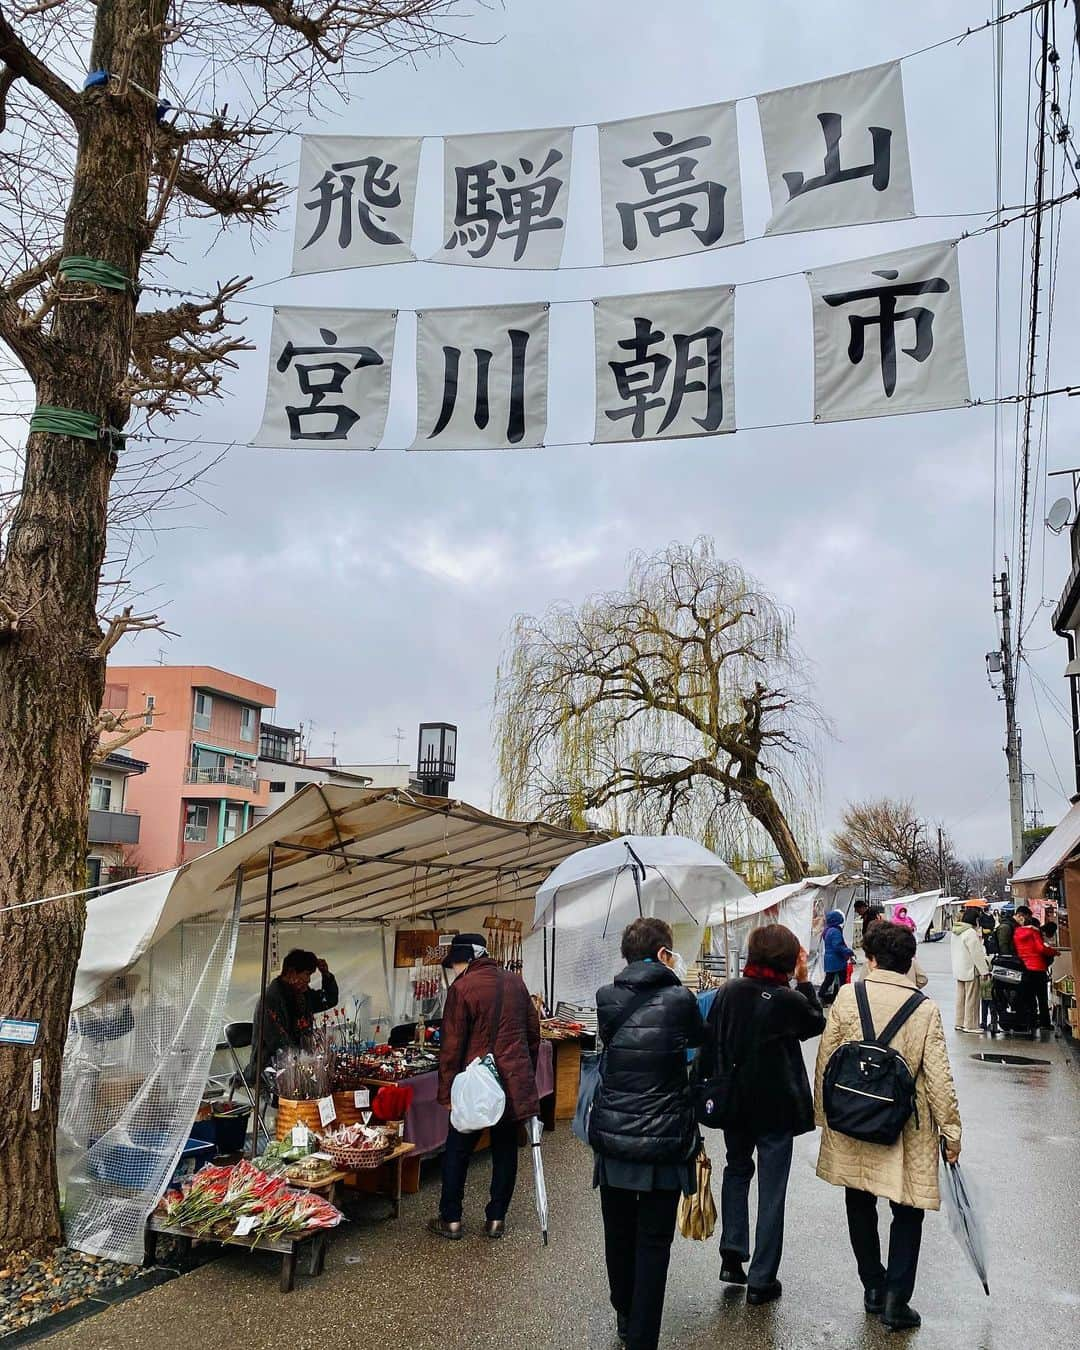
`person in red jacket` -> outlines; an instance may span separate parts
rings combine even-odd
[[[1048,972],[1057,954],[1057,949],[1046,942],[1039,926],[1028,906],[1019,906],[1014,913],[1018,925],[1013,936],[1015,951],[1025,968],[1023,990],[1031,1020],[1035,1022],[1037,1010],[1039,1028],[1050,1029],[1052,1025],[1049,1014],[1048,991]]]
[[[455,936],[442,964],[457,975],[447,992],[441,1029],[438,1102],[449,1108],[453,1079],[473,1060],[493,1052],[506,1097],[505,1113],[490,1131],[492,1170],[490,1202],[487,1206],[485,1232],[490,1239],[502,1238],[518,1170],[518,1123],[539,1114],[535,1069],[541,1041],[537,1010],[520,975],[505,971],[489,957],[483,934],[466,933]],[[439,1213],[428,1225],[430,1232],[453,1241],[462,1237],[462,1209],[468,1161],[481,1134],[460,1132],[450,1125],[444,1153]]]

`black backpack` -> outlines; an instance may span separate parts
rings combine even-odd
[[[879,1036],[875,1035],[868,997],[864,983],[857,981],[853,984],[862,1026],[862,1039],[843,1043],[830,1057],[824,1072],[822,1097],[828,1126],[833,1130],[864,1142],[889,1145],[896,1142],[913,1113],[918,1127],[915,1080],[904,1058],[889,1044],[903,1025],[925,999],[924,994],[915,991],[896,1012]]]

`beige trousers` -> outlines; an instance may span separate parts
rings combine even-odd
[[[981,1027],[981,1007],[980,980],[976,978],[971,981],[956,981],[956,1006],[955,1027],[978,1031]]]

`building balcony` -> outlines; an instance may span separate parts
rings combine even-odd
[[[130,811],[111,811],[90,808],[89,812],[88,841],[93,844],[138,844],[140,836],[140,817],[138,812]]]
[[[189,785],[205,785],[240,788],[251,792],[258,791],[258,778],[253,770],[237,767],[218,769],[192,767],[185,769],[184,782]]]

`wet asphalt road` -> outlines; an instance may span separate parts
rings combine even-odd
[[[938,1213],[927,1216],[915,1303],[925,1321],[917,1333],[890,1335],[864,1313],[844,1221],[843,1194],[815,1177],[816,1134],[797,1139],[789,1193],[782,1301],[762,1308],[746,1308],[741,1292],[719,1286],[717,1245],[675,1239],[661,1345],[696,1350],[724,1346],[788,1350],[835,1347],[863,1350],[912,1342],[922,1350],[1047,1350],[1080,1345],[1080,1058],[1054,1041],[994,1040],[951,1032],[952,990],[946,942],[919,951],[944,1012],[965,1127],[964,1162],[985,1206],[991,1245],[991,1298],[986,1298]],[[507,1238],[492,1245],[480,1234],[486,1159],[474,1165],[467,1204],[473,1231],[455,1245],[427,1236],[423,1227],[437,1200],[437,1168],[426,1170],[422,1194],[405,1199],[399,1223],[381,1222],[379,1201],[365,1202],[354,1223],[334,1237],[322,1279],[300,1278],[292,1295],[278,1294],[278,1257],[233,1254],[48,1339],[49,1350],[163,1350],[177,1346],[282,1347],[299,1350],[360,1345],[428,1350],[539,1349],[617,1350],[603,1267],[598,1200],[590,1189],[591,1155],[562,1127],[544,1145],[552,1214],[551,1246],[542,1248],[533,1218],[531,1171],[526,1153]],[[1048,1059],[1050,1065],[1007,1069],[974,1062],[970,1056],[985,1048]],[[719,1162],[716,1137],[709,1152]]]

